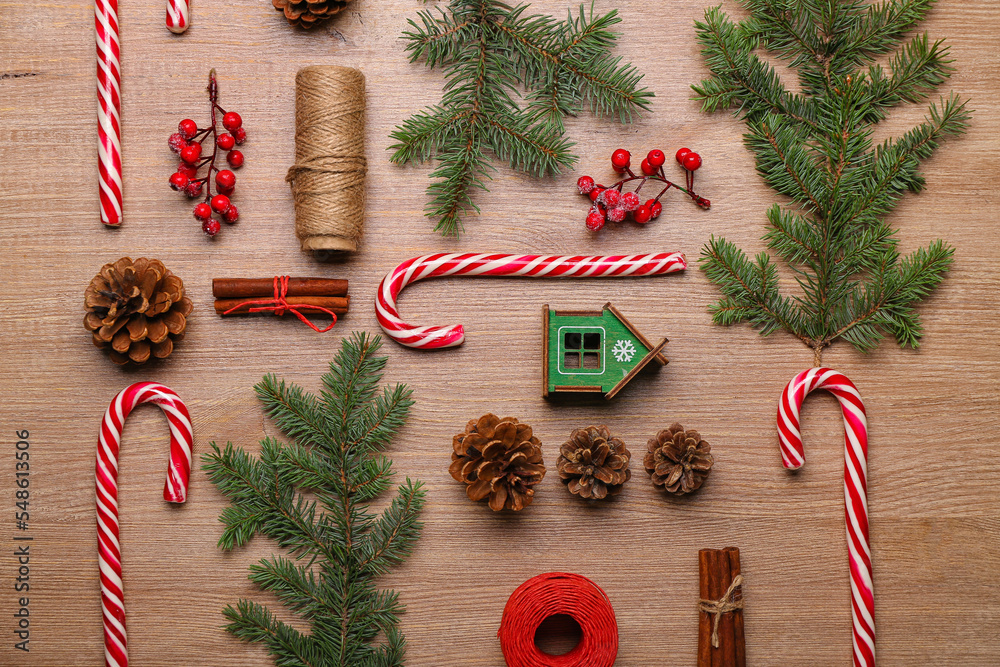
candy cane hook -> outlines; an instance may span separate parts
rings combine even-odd
[[[464,328],[462,324],[438,326],[415,326],[402,321],[396,303],[399,293],[409,284],[428,278],[456,275],[463,276],[498,276],[540,278],[591,278],[660,275],[684,270],[687,265],[684,255],[676,252],[632,255],[602,256],[525,255],[482,253],[440,253],[411,258],[400,264],[384,277],[377,292],[375,304],[378,322],[389,337],[405,346],[424,349],[435,349],[461,345],[464,340]]]
[[[167,0],[166,5],[166,26],[172,33],[179,34],[185,32],[190,25],[189,8],[189,4],[190,0]]]
[[[181,503],[185,502],[192,461],[193,432],[188,410],[177,394],[165,386],[151,381],[131,385],[117,394],[110,404],[103,418],[96,456],[96,500],[98,545],[105,643],[105,667],[128,667],[126,624],[123,599],[122,568],[119,536],[118,501],[118,457],[120,441],[125,419],[137,405],[149,402],[159,405],[167,418],[170,431],[170,455],[163,497],[168,502]]]
[[[871,549],[870,545],[867,500],[867,460],[868,442],[866,412],[857,388],[846,376],[828,368],[812,368],[797,375],[785,388],[778,408],[777,421],[783,465],[788,469],[798,469],[805,463],[799,424],[800,407],[806,396],[815,389],[824,389],[835,395],[841,405],[845,429],[845,514],[852,597],[853,641],[853,663],[855,667],[873,667],[875,663],[875,636]]]

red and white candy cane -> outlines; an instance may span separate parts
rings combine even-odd
[[[189,7],[190,0],[167,0],[166,7],[166,25],[169,30],[176,34],[180,34],[186,31],[190,24]]]
[[[853,642],[853,663],[855,667],[873,667],[875,663],[875,635],[872,569],[867,500],[867,460],[868,442],[866,412],[857,388],[845,375],[828,368],[812,368],[797,375],[785,388],[778,409],[777,420],[782,460],[785,468],[798,469],[805,463],[801,436],[799,414],[801,405],[807,395],[815,389],[824,389],[835,395],[841,405],[845,429],[845,513],[852,596]]]
[[[122,223],[122,167],[121,144],[121,76],[119,28],[117,12],[118,0],[95,0],[95,28],[97,57],[98,143],[101,219],[105,225],[116,226]]]
[[[180,503],[185,502],[192,461],[193,434],[190,417],[186,406],[174,391],[163,385],[152,382],[140,382],[132,385],[119,392],[111,402],[102,421],[96,457],[96,501],[98,544],[105,644],[105,667],[128,667],[126,624],[123,599],[122,569],[118,513],[118,456],[123,424],[130,413],[138,404],[157,403],[167,418],[170,432],[170,455],[163,497],[167,502]]]
[[[540,278],[598,278],[660,275],[684,270],[687,265],[684,254],[677,252],[610,256],[524,255],[487,253],[440,253],[411,258],[400,264],[384,277],[376,295],[376,314],[380,325],[387,335],[402,345],[423,349],[433,349],[457,346],[464,342],[464,328],[462,324],[452,325],[416,326],[408,324],[400,318],[396,303],[399,293],[409,284],[428,278],[448,276],[496,276]]]

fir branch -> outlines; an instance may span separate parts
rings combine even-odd
[[[229,443],[223,449],[212,442],[212,451],[203,456],[203,469],[231,503],[219,516],[225,528],[218,544],[227,550],[247,543],[257,532],[270,537],[293,558],[275,555],[251,566],[249,578],[263,590],[272,592],[292,612],[310,624],[308,635],[276,619],[268,608],[246,599],[224,609],[228,631],[243,640],[265,644],[279,665],[322,667],[389,667],[403,665],[405,641],[396,628],[403,609],[395,592],[376,589],[375,579],[408,556],[422,528],[418,518],[425,496],[419,482],[406,481],[381,515],[372,514],[364,504],[390,488],[391,461],[380,453],[403,424],[413,401],[405,385],[379,388],[386,359],[377,355],[381,339],[357,333],[343,343],[323,380],[324,389],[318,398],[269,374],[255,388],[266,412],[294,442],[286,444],[272,438],[263,439],[258,459]],[[316,500],[308,500],[302,493],[311,492]]]
[[[766,215],[771,226],[764,237],[769,250],[790,267],[800,292],[792,298],[779,294],[777,266],[764,252],[752,260],[727,240],[713,237],[702,252],[702,266],[724,296],[710,309],[717,324],[749,323],[764,335],[783,328],[814,350],[817,364],[823,349],[842,338],[864,352],[875,348],[886,334],[892,334],[900,346],[917,347],[922,331],[915,307],[944,278],[954,251],[939,240],[901,260],[894,231],[883,219],[907,191],[918,192],[925,186],[919,167],[945,137],[963,134],[971,117],[964,101],[954,94],[929,108],[927,120],[900,136],[872,147],[873,128],[897,104],[922,101],[949,79],[953,69],[944,43],[920,34],[904,43],[905,35],[923,19],[934,0],[891,0],[873,5],[856,0],[742,0],[751,16],[736,24],[719,8],[710,8],[695,26],[711,76],[692,88],[706,111],[731,108],[747,123],[746,146],[754,155],[758,171],[769,186],[792,200],[790,208],[772,207]],[[753,52],[760,48],[788,62],[802,83],[802,95],[790,94],[773,68]],[[895,50],[887,73],[874,59]]]
[[[602,15],[580,8],[577,16],[571,12],[563,22],[544,15],[528,15],[526,3],[512,7],[498,0],[451,0],[446,10],[420,12],[403,36],[411,61],[423,59],[429,67],[445,67],[446,82],[441,103],[414,114],[394,129],[391,161],[401,164],[436,159],[439,164],[431,174],[426,214],[438,221],[435,229],[446,235],[460,235],[464,217],[479,209],[472,194],[476,190],[488,191],[485,183],[493,169],[488,152],[514,169],[539,177],[557,174],[576,163],[562,118],[577,114],[587,105],[595,115],[613,117],[627,124],[636,112],[648,110],[653,93],[640,87],[642,75],[633,67],[610,55],[618,36],[610,28],[621,21],[615,10]]]

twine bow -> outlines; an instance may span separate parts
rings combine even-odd
[[[243,307],[257,305],[248,309],[250,313],[271,311],[277,316],[282,317],[288,312],[293,314],[304,323],[318,333],[323,333],[330,330],[337,323],[337,315],[331,310],[321,306],[305,304],[288,304],[287,297],[289,276],[275,276],[273,280],[274,294],[272,298],[252,300],[242,302],[224,312],[223,315],[227,315]],[[320,329],[300,312],[298,308],[307,308],[311,310],[322,311],[332,316],[332,323],[324,329]]]
[[[744,607],[743,599],[737,600],[732,599],[735,594],[736,589],[742,585],[743,581],[742,575],[737,575],[733,580],[728,589],[718,601],[701,599],[699,603],[699,610],[709,614],[714,615],[713,630],[711,637],[712,647],[719,648],[719,640],[718,629],[722,614],[745,608]]]

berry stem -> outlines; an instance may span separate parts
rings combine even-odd
[[[213,150],[210,158],[206,158],[209,164],[209,171],[205,178],[205,185],[206,193],[205,202],[209,202],[212,198],[212,188],[211,179],[213,172],[219,170],[214,166],[218,154],[217,131],[217,120],[216,111],[222,109],[218,104],[218,86],[216,76],[216,70],[212,68],[209,74],[209,83],[208,88],[211,113],[211,123],[210,127],[205,129],[206,135],[211,133],[213,142]]]

